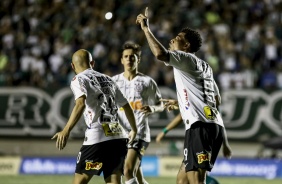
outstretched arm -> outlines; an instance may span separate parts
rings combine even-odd
[[[142,106],[140,110],[147,115],[158,112],[160,112],[164,111],[165,108],[162,102],[159,103],[155,105],[150,105]]]
[[[176,127],[182,122],[182,118],[180,112],[168,125],[164,128],[162,132],[161,132],[157,135],[156,140],[157,143],[161,142],[161,141],[168,131],[169,131],[175,128]]]
[[[146,7],[145,14],[140,14],[137,16],[136,23],[140,25],[143,31],[144,32],[150,48],[152,52],[156,57],[158,60],[165,61],[169,61],[169,56],[168,51],[155,37],[151,31],[149,27],[148,11],[148,7]]]
[[[165,108],[169,111],[174,110],[178,110],[179,108],[178,101],[173,99],[161,99],[161,100],[164,104],[164,108]]]

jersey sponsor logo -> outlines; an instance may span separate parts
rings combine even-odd
[[[200,164],[205,161],[210,161],[210,154],[206,153],[204,153],[206,154],[202,153],[197,155],[198,161],[199,165]]]
[[[133,110],[140,110],[142,108],[142,104],[141,100],[137,100],[139,101],[136,101],[132,102],[134,101],[129,102]]]
[[[102,126],[106,137],[107,136],[112,136],[121,135],[123,133],[123,129],[119,123],[117,122],[113,122],[115,123],[103,123]]]
[[[184,97],[185,101],[184,105],[186,110],[188,110],[190,105],[188,96],[188,92],[185,88],[184,90]]]
[[[203,108],[206,119],[210,120],[214,120],[216,117],[216,112],[213,111],[216,111],[208,106],[206,106]]]
[[[99,162],[94,162],[96,163],[90,162],[86,162],[86,165],[85,170],[100,170],[102,167],[103,163]]]
[[[133,101],[129,102],[130,105],[133,110],[140,110],[142,107],[142,103],[139,99],[138,101],[134,101],[133,103]],[[124,111],[124,110],[121,106],[119,109],[120,111]]]

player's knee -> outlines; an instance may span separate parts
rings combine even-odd
[[[87,184],[91,178],[85,175],[75,175],[73,182],[73,184]]]

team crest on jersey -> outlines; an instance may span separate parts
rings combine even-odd
[[[143,89],[143,81],[137,81],[135,84],[135,91],[139,92],[140,93]]]
[[[103,163],[99,162],[94,162],[96,163],[90,162],[86,162],[85,170],[100,170],[102,167]]]

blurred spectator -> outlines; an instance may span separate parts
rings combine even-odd
[[[267,70],[261,75],[260,82],[260,87],[269,91],[276,89],[277,83],[277,78],[276,73],[272,70],[269,69]]]
[[[2,49],[0,52],[0,72],[2,72],[6,69],[8,62],[8,57],[7,56],[3,51]]]
[[[34,85],[40,87],[58,87],[67,86],[73,75],[70,65],[72,53],[76,50],[82,48],[89,50],[96,61],[96,70],[112,75],[123,72],[119,65],[118,49],[122,43],[128,40],[136,41],[142,45],[142,60],[140,64],[140,72],[151,76],[161,85],[165,85],[174,88],[174,84],[171,79],[173,74],[172,70],[159,66],[157,63],[151,66],[146,65],[148,59],[152,59],[146,40],[135,23],[135,19],[138,13],[149,6],[149,14],[151,27],[161,41],[168,44],[173,35],[184,25],[191,27],[200,31],[204,41],[202,48],[198,54],[203,56],[213,69],[215,77],[222,89],[261,88],[265,89],[282,88],[282,71],[281,67],[282,57],[282,1],[238,0],[206,0],[202,1],[194,0],[187,1],[183,0],[168,1],[156,0],[151,2],[142,0],[107,0],[101,1],[83,0],[29,0],[25,1],[4,0],[0,2],[0,86]],[[109,19],[104,18],[107,12],[111,12],[113,17]],[[171,6],[178,6],[173,10]],[[156,26],[163,29],[156,30]]]

